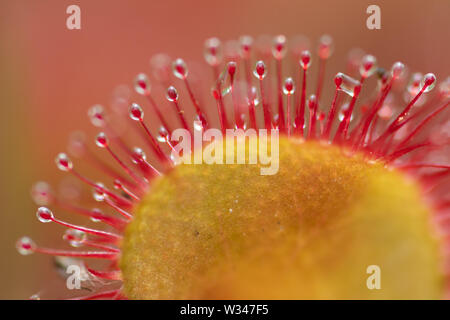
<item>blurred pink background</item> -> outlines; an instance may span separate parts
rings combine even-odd
[[[54,155],[65,149],[70,131],[81,128],[90,133],[94,132],[86,117],[87,108],[96,103],[108,104],[115,87],[120,84],[130,84],[138,72],[149,72],[149,59],[154,53],[165,52],[174,58],[180,56],[186,60],[203,62],[203,43],[206,38],[216,36],[224,40],[235,39],[244,34],[255,36],[262,34],[291,36],[301,34],[307,36],[315,48],[318,38],[325,33],[332,35],[335,41],[335,50],[327,74],[328,78],[344,68],[348,51],[354,47],[359,47],[376,56],[380,65],[388,68],[399,59],[415,71],[434,72],[440,81],[450,74],[449,48],[450,2],[441,0],[423,1],[417,0],[377,1],[355,0],[294,0],[250,0],[206,1],[154,0],[150,1],[124,0],[52,0],[1,0],[0,5],[0,86],[2,109],[0,120],[0,193],[1,197],[0,234],[0,299],[26,299],[33,294],[62,283],[57,281],[49,258],[37,255],[22,257],[15,250],[14,243],[21,235],[29,235],[39,243],[50,245],[60,239],[62,230],[54,226],[42,226],[34,216],[36,207],[29,198],[29,191],[33,181],[43,179],[55,183],[61,176],[53,164]],[[74,3],[81,7],[82,30],[71,30],[66,29],[66,7]],[[381,30],[367,30],[366,25],[366,9],[371,3],[381,6]]]

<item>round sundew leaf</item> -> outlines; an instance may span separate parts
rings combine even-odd
[[[155,181],[150,192],[135,209],[135,218],[127,228],[122,246],[121,266],[126,297],[133,299],[405,299],[443,298],[444,288],[439,242],[430,221],[431,212],[422,199],[418,186],[399,172],[386,169],[381,163],[368,163],[361,155],[347,156],[340,148],[313,142],[303,143],[281,137],[280,141],[279,170],[275,175],[260,176],[260,165],[180,165],[168,174]],[[372,265],[379,266],[381,273],[381,290],[370,290],[367,286],[367,268]]]

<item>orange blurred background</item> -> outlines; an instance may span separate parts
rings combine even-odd
[[[94,133],[86,117],[87,108],[96,103],[108,104],[114,89],[120,84],[131,84],[137,72],[149,72],[149,59],[154,53],[164,52],[175,58],[179,56],[186,60],[203,62],[203,43],[206,38],[216,36],[224,40],[235,39],[244,34],[255,36],[262,34],[291,36],[302,33],[315,45],[321,34],[328,33],[335,39],[335,51],[327,73],[328,78],[344,68],[349,50],[358,47],[376,56],[380,65],[388,68],[397,60],[404,62],[411,70],[435,73],[439,81],[449,75],[450,67],[449,51],[450,1],[392,0],[381,1],[351,0],[232,0],[222,1],[200,0],[196,1],[164,0],[141,1],[135,0],[28,0],[1,0],[0,5],[0,87],[2,110],[0,121],[0,209],[0,299],[26,299],[33,294],[51,287],[50,283],[64,284],[57,281],[49,258],[36,255],[22,258],[15,250],[15,242],[21,235],[29,235],[39,243],[51,244],[61,237],[61,230],[54,226],[42,226],[33,215],[36,208],[29,196],[30,187],[35,180],[57,181],[61,176],[53,164],[54,155],[65,150],[69,133],[79,128]],[[75,3],[81,7],[81,30],[67,30],[66,25],[66,7]],[[372,3],[381,7],[381,30],[367,30],[366,25],[366,9]],[[325,91],[324,102],[328,99]]]

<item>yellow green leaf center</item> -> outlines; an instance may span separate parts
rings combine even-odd
[[[156,180],[146,196],[135,209],[135,218],[127,228],[122,247],[120,266],[123,274],[125,295],[132,299],[368,299],[442,298],[444,289],[439,242],[430,221],[431,212],[422,199],[418,185],[398,171],[386,169],[382,163],[370,163],[360,154],[348,156],[340,147],[323,145],[317,142],[301,142],[281,136],[279,148],[279,172],[274,175],[261,175],[259,165],[193,165],[180,165],[166,175]]]

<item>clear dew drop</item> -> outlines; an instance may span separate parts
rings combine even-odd
[[[264,62],[261,60],[256,63],[253,73],[256,78],[260,80],[264,79],[267,74],[267,69]]]
[[[244,35],[239,38],[239,40],[241,51],[241,57],[245,59],[249,58],[251,49],[254,41],[252,37],[247,35]]]
[[[319,40],[318,54],[321,59],[328,59],[332,54],[334,50],[334,46],[332,37],[329,35],[323,35]]]
[[[234,77],[236,72],[237,67],[237,63],[235,61],[231,61],[229,62],[228,62],[226,67],[228,72],[228,75],[231,77],[229,78]],[[230,78],[230,83],[232,81]]]
[[[42,206],[47,205],[51,202],[51,193],[52,191],[50,186],[47,182],[41,181],[37,181],[32,187],[31,192],[31,196],[36,205]]]
[[[141,95],[148,95],[150,94],[151,86],[147,75],[143,73],[140,73],[135,77],[134,82],[134,88],[137,93]]]
[[[376,58],[372,55],[366,55],[362,58],[360,68],[359,70],[362,77],[369,77],[374,74],[377,69],[377,62]]]
[[[93,197],[96,201],[101,202],[105,200],[106,196],[106,195],[103,190],[105,189],[105,186],[101,183],[96,183],[96,186],[98,187],[93,188]]]
[[[52,212],[52,211],[45,207],[41,207],[37,209],[36,215],[37,217],[40,222],[44,223],[48,223],[53,221],[54,216]]]
[[[310,52],[307,50],[305,50],[301,52],[300,58],[299,62],[302,68],[304,69],[308,69],[311,64],[312,61]]]
[[[129,110],[129,115],[132,120],[137,121],[141,121],[144,117],[144,112],[141,106],[136,103],[132,103]]]
[[[183,80],[187,78],[188,72],[187,66],[184,60],[180,58],[177,58],[172,64],[172,69],[174,76],[178,78]]]
[[[55,163],[56,163],[58,169],[62,171],[68,171],[72,169],[73,167],[73,165],[69,157],[64,153],[59,153],[55,159]]]
[[[405,71],[405,65],[401,62],[395,62],[392,67],[391,70],[391,74],[394,79],[397,79],[403,76]]]
[[[26,236],[19,239],[16,244],[16,248],[21,255],[29,255],[33,253],[36,247],[36,246],[32,239]]]
[[[275,59],[279,59],[277,60],[284,58],[285,55],[287,50],[286,45],[286,37],[283,35],[279,35],[274,38],[272,48],[272,53]]]
[[[171,86],[167,89],[166,96],[166,97],[168,101],[174,102],[178,101],[178,93],[175,87]]]
[[[102,215],[103,214],[101,210],[97,208],[93,208],[95,209],[92,209],[92,212],[98,215]],[[93,216],[91,216],[90,219],[92,222],[97,223],[101,222],[101,219],[99,219]]]
[[[108,143],[108,141],[105,133],[101,132],[96,136],[95,141],[96,145],[101,148],[103,148],[107,147]]]
[[[103,106],[99,104],[97,104],[93,106],[88,110],[88,116],[92,124],[96,127],[103,127],[105,124],[105,115]]]
[[[115,179],[113,183],[114,189],[118,190],[122,189],[123,185],[121,181],[119,179]]]
[[[295,92],[295,88],[293,79],[291,77],[287,77],[289,78],[286,78],[283,88],[283,93],[286,95],[291,95]]]
[[[354,96],[355,92],[355,91],[359,89],[361,85],[359,81],[349,76],[342,73],[338,73],[335,77],[339,77],[342,81],[340,85],[339,89],[347,94],[352,97]]]
[[[163,136],[159,135],[157,137],[157,141],[162,142],[160,143],[165,143],[166,141],[166,140]]]
[[[68,242],[71,246],[77,248],[83,246],[83,245],[87,238],[87,234],[84,232],[79,230],[71,229],[67,229],[64,234],[63,239]]]
[[[136,147],[133,149],[132,162],[136,164],[137,164],[141,162],[146,160],[146,155],[144,151],[140,148]]]
[[[435,87],[436,83],[436,76],[432,73],[429,73],[425,74],[420,84],[420,88],[421,90],[424,89],[424,93],[429,92]]]
[[[162,125],[159,129],[157,139],[158,141],[163,143],[167,142],[169,137],[169,133],[165,127],[163,126]],[[195,126],[195,123],[194,124]]]
[[[315,94],[311,94],[308,99],[307,101],[308,105],[308,108],[312,110],[317,104],[317,98]]]
[[[220,64],[222,59],[222,52],[221,43],[219,39],[215,37],[211,38],[210,38],[205,41],[204,52],[204,57],[207,63],[212,66],[216,66]]]

